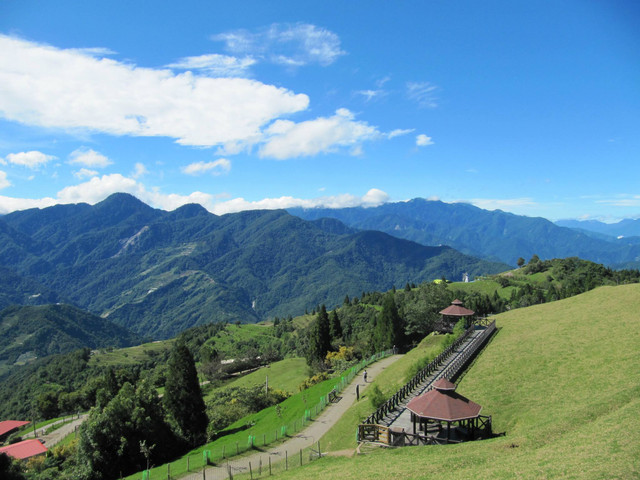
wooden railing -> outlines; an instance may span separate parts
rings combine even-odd
[[[434,373],[449,356],[454,351],[469,338],[475,329],[475,325],[471,325],[465,332],[423,369],[419,372],[408,382],[366,419],[362,424],[377,424],[390,413],[411,394],[427,378]],[[496,330],[495,321],[492,321],[489,325],[467,349],[450,365],[437,376],[451,379],[465,365]]]

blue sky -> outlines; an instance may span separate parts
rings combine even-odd
[[[549,218],[595,218],[608,221],[640,216],[640,4],[634,1],[457,1],[191,2],[112,1],[107,2],[4,0],[0,5],[0,213],[58,203],[97,202],[117,191],[129,192],[155,207],[170,210],[195,201],[217,214],[256,208],[374,205],[418,197],[469,202],[480,207]]]

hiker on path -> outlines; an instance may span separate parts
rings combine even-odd
[[[367,372],[365,369],[364,373],[363,378],[364,376],[364,381],[366,384],[367,380]]]

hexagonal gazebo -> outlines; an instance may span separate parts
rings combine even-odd
[[[491,416],[480,420],[482,407],[478,404],[455,392],[456,386],[446,378],[441,378],[434,383],[434,389],[412,399],[406,406],[410,411],[413,424],[413,435],[417,434],[417,428],[426,433],[430,430],[436,429],[435,434],[436,439],[445,443],[450,443],[476,439],[480,433],[483,437],[488,426],[490,431]],[[446,436],[443,426],[446,422]]]

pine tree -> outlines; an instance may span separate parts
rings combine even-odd
[[[205,441],[208,420],[192,354],[184,343],[178,341],[172,351],[168,362],[167,377],[165,388],[164,401],[166,409],[179,428],[181,434],[189,444],[195,446]]]
[[[326,309],[325,305],[322,305],[312,326],[310,339],[309,340],[309,348],[307,358],[307,363],[311,365],[316,362],[323,362],[327,353],[331,347],[331,339],[329,318]]]
[[[336,339],[342,338],[343,334],[341,324],[336,310],[334,309],[331,314],[329,319],[330,327],[330,336],[333,341],[338,340]]]
[[[405,339],[404,328],[404,323],[400,316],[392,294],[387,294],[383,300],[383,307],[376,323],[374,334],[374,341],[377,350],[385,350],[394,347],[401,348],[404,344]]]

